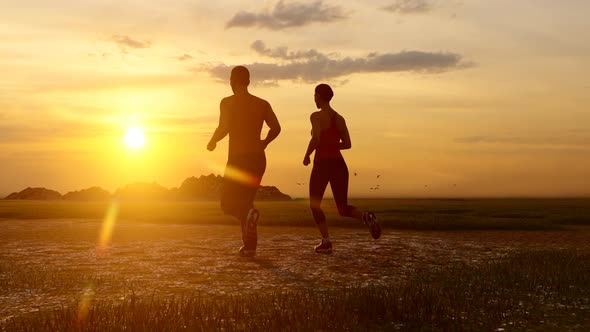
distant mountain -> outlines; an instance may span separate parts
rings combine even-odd
[[[118,199],[123,200],[167,200],[171,198],[169,190],[162,186],[154,182],[155,183],[138,183],[130,184],[124,187],[117,190],[113,196]]]
[[[62,199],[62,195],[56,191],[44,188],[33,188],[29,187],[19,192],[15,192],[7,196],[5,199],[12,200],[58,200]]]
[[[224,181],[222,176],[210,174],[209,176],[192,177],[185,179],[179,188],[172,188],[173,197],[177,199],[196,200],[208,200],[219,199]],[[291,200],[291,197],[283,193],[277,188],[273,186],[260,186],[256,196],[256,200]]]
[[[199,178],[193,177],[188,178],[183,181],[180,187],[176,189],[175,197],[179,199],[218,199],[221,194],[221,188],[224,178],[218,175],[211,174],[207,176],[200,176]]]
[[[211,175],[196,177],[191,177],[184,180],[179,188],[168,189],[156,183],[137,183],[131,184],[119,189],[112,195],[107,191],[99,187],[93,187],[77,191],[69,192],[63,196],[59,192],[43,188],[27,188],[21,192],[9,194],[5,199],[10,200],[60,200],[58,199],[81,201],[102,201],[114,198],[122,200],[216,200],[220,197],[223,184],[223,177],[218,175],[210,174]],[[291,200],[291,197],[281,192],[277,187],[271,186],[261,186],[258,191],[256,196],[256,200]]]
[[[66,193],[62,198],[65,200],[84,201],[105,201],[111,199],[111,194],[107,191],[99,187],[90,187],[92,188],[85,189],[78,191],[74,191]]]
[[[256,196],[256,200],[289,200],[293,199],[290,196],[283,193],[276,187],[274,186],[261,186],[258,191]]]

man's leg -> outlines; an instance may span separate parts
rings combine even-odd
[[[240,222],[242,234],[242,239],[244,246],[241,250],[245,247],[252,248],[251,241],[245,236],[248,234],[247,227],[247,219],[249,210],[252,206],[252,199],[250,199],[252,189],[252,185],[244,181],[244,178],[236,175],[247,174],[247,158],[233,156],[227,163],[222,190],[221,201],[221,208],[225,214],[233,216]],[[255,243],[253,247],[255,248]]]
[[[266,158],[264,154],[259,155],[252,155],[245,161],[243,169],[244,172],[247,176],[247,180],[244,184],[244,191],[242,197],[244,204],[244,209],[246,212],[246,217],[242,229],[242,234],[244,242],[244,246],[241,250],[242,253],[245,250],[250,252],[252,255],[255,251],[257,246],[257,224],[259,217],[259,211],[255,208],[253,204],[266,168]]]
[[[240,199],[242,189],[240,188],[240,184],[235,180],[232,179],[227,176],[224,176],[223,184],[221,194],[221,199],[220,203],[222,211],[227,215],[230,215],[234,217],[239,220],[245,220],[245,215],[243,212],[243,208],[240,203]]]

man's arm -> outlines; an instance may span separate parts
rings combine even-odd
[[[281,131],[281,127],[277,117],[269,103],[267,113],[265,120],[266,124],[268,125],[270,129],[265,139],[262,140],[263,148],[266,148],[273,140],[277,138]]]
[[[317,147],[319,145],[320,137],[320,125],[318,116],[317,118],[313,113],[310,117],[310,119],[312,126],[312,138],[311,138],[304,158],[303,163],[306,167],[310,162],[310,157],[313,152]]]
[[[229,115],[227,110],[225,106],[224,100],[222,100],[220,104],[220,113],[219,122],[218,126],[212,136],[207,146],[208,151],[213,151],[216,147],[216,143],[224,138],[229,132]]]

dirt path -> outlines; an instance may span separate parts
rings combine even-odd
[[[96,245],[102,224],[94,221],[44,220],[5,220],[0,223],[0,318],[79,301],[82,297],[122,299],[132,293],[141,295],[160,294],[177,294],[188,295],[197,293],[212,295],[300,289],[325,289],[352,285],[387,284],[411,277],[416,271],[459,262],[475,263],[503,256],[513,250],[527,248],[574,248],[590,251],[590,231],[530,232],[414,232],[385,230],[381,240],[373,241],[364,229],[331,229],[335,252],[331,255],[313,254],[312,247],[319,240],[315,228],[259,227],[259,249],[257,258],[243,258],[236,255],[240,243],[239,227],[223,226],[128,224],[115,226],[110,244],[100,255]]]

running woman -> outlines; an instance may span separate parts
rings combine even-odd
[[[230,84],[234,94],[221,100],[220,106],[220,113],[219,124],[207,146],[208,151],[213,151],[216,147],[216,143],[229,134],[229,142],[228,159],[224,176],[224,183],[221,198],[221,208],[225,214],[234,216],[241,222],[243,246],[238,250],[242,256],[255,256],[257,244],[257,224],[259,217],[259,211],[252,205],[266,168],[265,148],[279,135],[281,129],[278,119],[267,101],[248,93],[248,86],[250,82],[248,68],[241,66],[237,66],[231,71]],[[261,140],[261,132],[265,122],[270,129],[265,139]]]
[[[305,166],[310,165],[310,156],[315,151],[313,167],[309,183],[310,205],[311,211],[322,237],[322,241],[314,247],[316,253],[332,253],[332,243],[330,239],[325,216],[320,206],[326,188],[329,182],[340,215],[360,220],[368,227],[371,235],[375,240],[381,236],[381,229],[373,212],[363,212],[352,206],[348,205],[347,201],[349,176],[347,165],[340,151],[351,148],[351,142],[345,119],[330,106],[330,102],[334,94],[330,86],[326,84],[321,84],[315,87],[315,103],[319,111],[313,113],[310,118],[312,126],[312,137],[309,143],[303,162]]]

